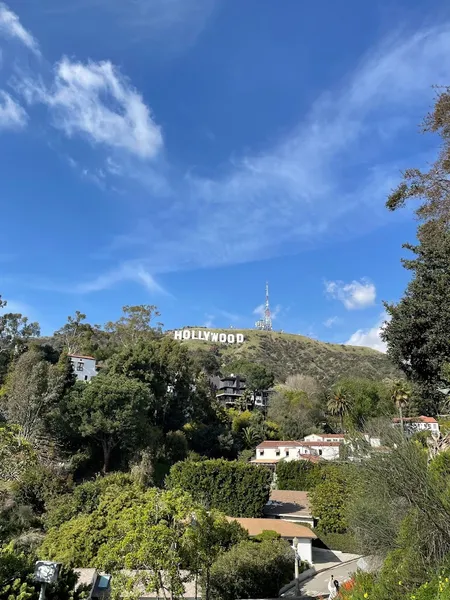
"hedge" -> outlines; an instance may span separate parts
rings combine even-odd
[[[324,470],[328,465],[321,463],[314,463],[304,460],[296,461],[282,461],[278,463],[276,471],[278,489],[283,490],[290,490],[309,491],[315,488],[324,478]]]
[[[166,480],[166,486],[170,489],[179,488],[190,493],[196,501],[204,505],[207,509],[214,508],[219,510],[232,517],[261,517],[263,509],[269,498],[272,475],[270,470],[260,465],[255,465],[239,461],[228,461],[221,459],[215,459],[196,462],[192,461],[184,461],[173,465]]]

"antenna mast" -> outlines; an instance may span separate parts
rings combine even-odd
[[[270,309],[269,298],[269,286],[266,281],[265,301],[264,314],[263,318],[255,323],[256,328],[261,330],[270,331],[272,330],[272,321]]]

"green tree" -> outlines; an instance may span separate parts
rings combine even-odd
[[[191,573],[200,578],[202,590],[202,597],[208,599],[210,595],[210,575],[212,566],[218,557],[237,543],[248,538],[247,532],[235,521],[230,522],[220,513],[203,509],[197,509],[193,515],[191,522],[191,527],[187,528],[182,541],[184,559]]]
[[[268,414],[268,418],[279,426],[281,433],[283,439],[292,439],[297,440],[316,430],[322,416],[322,412],[318,403],[314,399],[310,399],[305,392],[284,387],[278,388],[271,398]]]
[[[36,462],[36,455],[30,443],[23,435],[19,426],[13,425],[0,425],[0,481],[17,481],[28,467]]]
[[[260,517],[270,494],[271,472],[262,466],[236,461],[228,461],[220,460],[207,460],[198,462],[190,461],[175,464],[171,469],[165,485],[170,489],[181,489],[191,493],[196,502],[200,503],[207,509],[214,508],[234,517]]]
[[[63,370],[57,365],[51,365],[43,359],[38,349],[33,348],[19,356],[7,378],[6,387],[6,393],[3,397],[3,406],[9,421],[20,425],[23,437],[34,443],[45,431],[45,419],[51,409],[61,398],[67,385],[67,377]]]
[[[186,347],[167,337],[157,339],[139,339],[133,346],[128,345],[114,355],[109,362],[109,366],[111,374],[119,374],[138,380],[147,386],[150,392],[152,400],[149,411],[149,419],[152,424],[161,428],[164,433],[181,429],[190,419],[194,412],[195,400],[200,397],[195,393],[193,370],[189,358],[189,352]]]
[[[155,305],[143,305],[131,306],[127,305],[123,307],[123,316],[115,322],[109,322],[105,324],[105,330],[111,335],[112,341],[115,346],[129,348],[134,346],[139,341],[153,339],[161,334],[161,328],[162,324],[158,322],[153,325],[154,318],[161,316]]]
[[[54,333],[55,340],[60,342],[63,349],[69,354],[78,353],[86,350],[90,343],[91,338],[93,334],[93,330],[92,326],[84,322],[86,319],[86,315],[77,310],[74,316],[68,316],[66,324]]]
[[[361,431],[365,430],[370,420],[379,417],[390,417],[394,412],[394,405],[391,398],[389,386],[387,382],[374,380],[358,377],[344,377],[337,380],[336,387],[352,400],[347,416],[347,420],[352,426]]]
[[[294,561],[294,554],[292,549],[285,540],[269,540],[258,543],[251,541],[244,541],[233,547],[230,551],[220,555],[211,570],[211,597],[215,600],[234,600],[238,598],[273,598],[278,597],[280,588],[293,579]]]
[[[352,470],[346,465],[327,469],[325,479],[314,488],[310,494],[311,509],[313,516],[319,520],[318,528],[326,534],[335,533],[345,533],[348,526],[346,513],[347,509],[347,505],[355,484],[355,480],[352,476]]]
[[[143,436],[147,430],[148,424],[148,411],[150,400],[150,396],[147,386],[123,375],[107,374],[95,377],[71,406],[65,406],[70,412],[68,417],[73,426],[83,437],[100,444],[103,454],[103,465],[102,469],[104,473],[108,472],[112,452],[118,445],[122,448],[142,446]]]
[[[409,384],[404,380],[397,380],[393,385],[391,391],[391,398],[398,410],[402,435],[404,435],[403,409],[407,407],[409,401],[411,396],[411,389]]]
[[[439,134],[442,142],[438,157],[428,170],[408,169],[403,174],[403,180],[388,198],[387,207],[394,211],[411,200],[422,202],[416,212],[419,221],[417,245],[405,244],[416,256],[411,260],[402,260],[404,267],[411,272],[412,277],[400,302],[396,304],[385,304],[389,319],[381,335],[388,345],[388,353],[391,358],[419,388],[423,399],[420,411],[436,413],[441,399],[438,390],[442,364],[450,360],[450,304],[441,300],[447,297],[450,286],[450,273],[448,266],[450,259],[450,186],[449,182],[450,164],[450,87],[439,90],[434,108],[424,121],[423,130],[428,133]]]
[[[327,405],[328,410],[332,416],[339,417],[341,426],[341,431],[344,432],[345,431],[344,424],[344,419],[346,415],[348,415],[351,410],[353,404],[353,400],[343,388],[337,385],[332,391],[331,397],[329,399]]]
[[[14,357],[20,354],[26,346],[30,339],[40,336],[40,328],[38,322],[29,322],[28,318],[19,313],[6,312],[7,302],[0,296],[0,387],[3,382],[9,367],[10,363]]]
[[[15,349],[16,346],[25,344],[31,338],[40,336],[40,328],[38,322],[29,322],[28,318],[19,313],[14,313],[3,311],[0,317],[0,353],[8,352]],[[7,302],[0,297],[0,309],[5,309]]]

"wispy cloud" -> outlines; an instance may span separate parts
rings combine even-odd
[[[362,309],[368,307],[374,304],[376,299],[376,289],[373,283],[366,279],[362,279],[361,281],[353,281],[349,283],[345,283],[341,281],[333,281],[325,282],[325,292],[330,297],[341,301],[347,310]]]
[[[337,324],[338,324],[342,321],[341,320],[339,317],[335,316],[331,317],[330,317],[324,321],[323,325],[328,328],[330,328]]]
[[[62,4],[60,0],[43,0],[49,13],[72,17],[75,12],[81,14],[83,19],[94,14],[102,16],[104,20],[118,26],[124,33],[125,41],[132,43],[145,43],[144,51],[149,49],[149,45],[158,44],[158,52],[171,54],[179,52],[193,44],[212,16],[215,8],[221,0],[73,0],[69,3]]]
[[[24,128],[26,125],[29,117],[23,107],[19,104],[7,93],[0,90],[0,129],[7,129],[16,130]]]
[[[63,131],[69,138],[77,135],[85,137],[92,143],[122,150],[144,159],[154,158],[162,148],[163,142],[160,128],[154,121],[150,111],[139,94],[113,64],[108,61],[83,63],[73,62],[64,57],[55,67],[53,82],[48,87],[40,80],[28,77],[19,82],[17,86],[30,104],[40,102],[50,107],[54,125]]]
[[[145,266],[145,265],[136,261],[128,261],[122,263],[116,268],[110,270],[98,276],[88,280],[68,285],[61,285],[53,282],[45,281],[31,281],[30,286],[36,289],[58,292],[69,294],[87,294],[99,292],[110,289],[125,282],[130,281],[140,284],[152,294],[171,295],[163,286],[159,284]]]
[[[439,26],[391,38],[370,52],[341,86],[318,98],[307,115],[282,139],[230,162],[224,175],[206,178],[183,172],[171,164],[149,166],[141,160],[158,157],[163,146],[162,134],[143,98],[110,62],[81,64],[65,58],[56,67],[53,81],[49,86],[29,79],[22,82],[22,90],[30,99],[48,104],[54,123],[70,137],[81,135],[93,143],[118,150],[129,157],[130,163],[110,161],[103,168],[110,177],[134,177],[129,194],[137,195],[135,182],[139,182],[141,197],[148,198],[148,188],[152,189],[152,203],[140,210],[139,223],[128,221],[120,234],[121,248],[110,253],[122,262],[124,254],[143,263],[151,274],[183,269],[231,264],[296,252],[305,246],[340,237],[347,240],[381,224],[384,198],[399,176],[400,161],[392,157],[392,142],[417,125],[417,116],[427,109],[432,95],[431,84],[446,84],[450,79],[450,22]],[[346,304],[363,305],[355,293]],[[173,0],[170,7],[181,6],[180,0]],[[138,247],[133,239],[138,236],[143,240]],[[371,169],[366,167],[369,149]],[[396,127],[386,128],[386,123],[394,123]],[[127,248],[123,242],[127,239],[132,243]],[[389,160],[385,159],[387,143]]]
[[[30,32],[25,29],[21,23],[17,15],[3,3],[0,2],[0,34],[11,39],[15,39],[19,41],[35,54],[39,56],[40,54],[39,46],[37,42]]]
[[[375,325],[366,329],[360,329],[353,333],[345,343],[346,345],[361,346],[368,347],[385,353],[387,349],[386,343],[380,338],[383,326],[386,321],[387,317],[386,313],[383,313],[380,317]]]
[[[125,281],[133,281],[143,285],[150,293],[167,294],[167,292],[160,284],[156,282],[154,278],[146,269],[142,264],[136,263],[124,263],[118,268],[110,271],[92,280],[80,283],[72,287],[72,291],[76,293],[84,294],[101,291],[112,288],[116,285]]]

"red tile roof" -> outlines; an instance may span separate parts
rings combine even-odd
[[[433,423],[437,423],[437,421],[435,418],[427,416],[420,416],[416,417],[404,417],[403,420],[405,422],[414,422]],[[397,417],[393,419],[394,424],[395,423],[400,423],[400,418]]]
[[[95,357],[82,355],[76,354],[68,354],[67,356],[69,357],[85,359],[94,360],[96,360]]]
[[[243,528],[247,530],[250,536],[254,536],[258,535],[264,531],[276,531],[281,537],[291,539],[295,537],[312,539],[316,539],[317,536],[308,527],[279,519],[255,518],[240,518],[226,517],[230,522],[235,521],[239,523]]]
[[[266,448],[291,447],[298,447],[303,445],[303,443],[298,441],[290,441],[270,440],[265,440],[256,447],[261,449]]]

